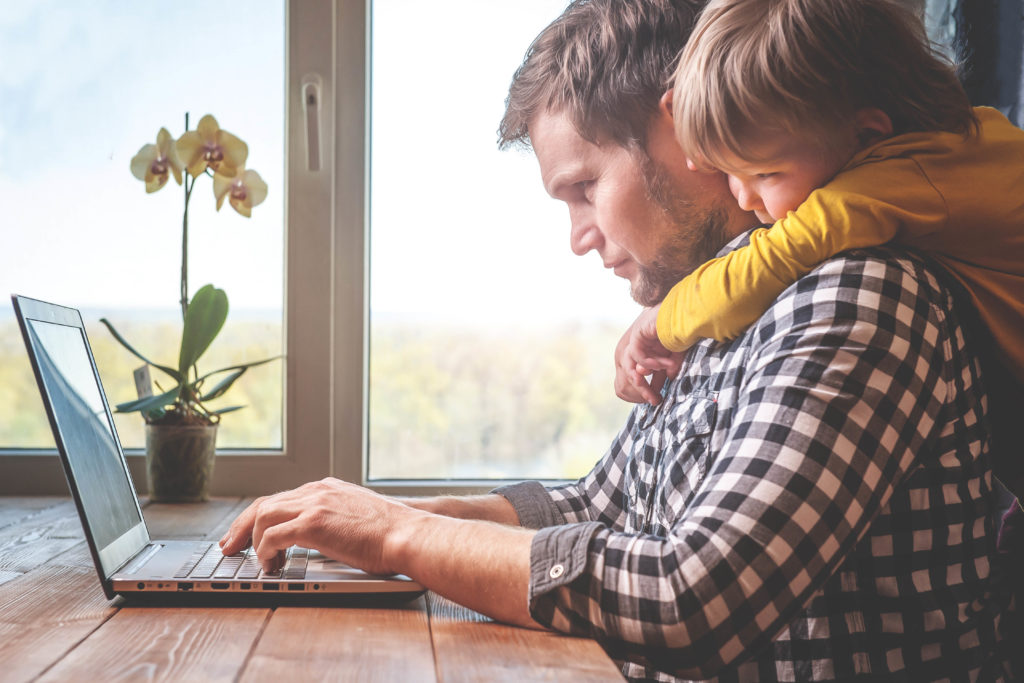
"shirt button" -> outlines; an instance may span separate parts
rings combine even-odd
[[[563,575],[564,571],[564,566],[561,564],[555,564],[549,571],[549,576],[553,579],[557,579]]]

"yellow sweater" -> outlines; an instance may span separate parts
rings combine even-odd
[[[702,337],[731,340],[762,315],[782,291],[820,263],[841,251],[896,241],[931,253],[967,287],[1010,369],[1024,383],[1024,133],[992,108],[976,108],[981,134],[968,138],[952,133],[910,133],[890,138],[859,152],[830,183],[816,190],[794,211],[770,227],[753,231],[749,245],[706,263],[672,288],[662,305],[657,318],[658,336],[668,350],[683,350]]]

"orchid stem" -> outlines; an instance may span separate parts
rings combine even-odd
[[[190,174],[186,171],[184,175],[184,203],[182,237],[182,258],[181,269],[180,300],[183,322],[186,316],[189,302],[188,295],[188,210],[192,188],[194,187],[195,180],[193,177],[191,185],[189,181]],[[185,114],[185,131],[189,131],[189,115],[187,111]]]

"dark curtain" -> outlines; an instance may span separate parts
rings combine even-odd
[[[973,104],[997,107],[1020,127],[1024,122],[1024,116],[1021,87],[1024,50],[1024,0],[960,0],[954,4],[952,15],[956,26],[955,45],[964,64],[963,82]]]

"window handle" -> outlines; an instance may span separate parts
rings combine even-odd
[[[303,77],[301,87],[306,134],[307,150],[307,171],[319,171],[321,166],[321,133],[320,129],[321,113],[321,96],[322,90],[320,77],[314,74],[310,74]]]

